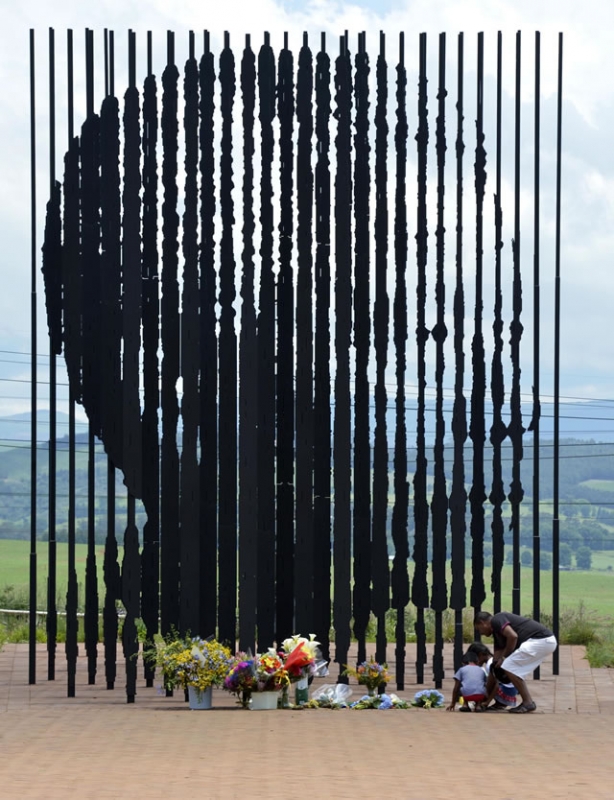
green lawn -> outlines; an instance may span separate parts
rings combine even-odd
[[[28,541],[0,539],[0,591],[6,586],[13,586],[17,595],[27,594],[29,590],[29,558],[30,546]],[[37,541],[37,588],[38,604],[41,609],[46,608],[46,586],[48,574],[48,546],[46,542]],[[68,551],[66,543],[57,543],[57,563],[56,576],[57,596],[62,598],[66,593],[68,570]],[[75,563],[79,588],[80,601],[83,601],[87,544],[75,544]],[[103,577],[104,546],[98,545],[95,550],[99,585],[102,585]],[[120,547],[120,559],[122,551]]]
[[[562,608],[577,608],[581,601],[587,610],[591,610],[602,616],[614,616],[614,551],[593,552],[593,569],[589,571],[560,571],[560,603]],[[0,540],[0,590],[7,585],[13,585],[17,590],[27,593],[29,576],[29,542],[14,540]],[[40,607],[44,609],[48,563],[48,551],[46,542],[37,542],[38,594]],[[521,574],[521,612],[529,614],[533,611],[533,568],[523,568]],[[57,579],[58,595],[62,597],[66,593],[68,557],[66,544],[57,544]],[[541,609],[546,612],[552,612],[552,571],[542,571],[540,575],[541,581]],[[79,544],[75,546],[77,575],[80,586],[80,599],[82,602],[87,551],[87,545]],[[511,609],[512,567],[506,564],[502,572],[502,595],[504,608]],[[99,585],[103,586],[103,568],[104,546],[98,545],[96,551]],[[484,578],[487,592],[484,608],[492,608],[492,597],[489,591],[491,569],[486,567]],[[468,561],[466,570],[467,602],[469,604],[471,579],[471,566]],[[451,585],[451,577],[448,573],[448,592]],[[609,566],[613,567],[612,571],[608,571]]]

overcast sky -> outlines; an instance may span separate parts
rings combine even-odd
[[[126,29],[136,29],[140,48],[144,45],[146,31],[153,30],[156,47],[156,74],[162,74],[166,29],[177,31],[177,60],[181,68],[187,45],[187,30],[211,30],[213,51],[218,52],[221,34],[228,29],[237,57],[247,31],[258,48],[264,30],[270,31],[275,52],[281,48],[284,30],[290,33],[290,46],[297,54],[303,29],[311,33],[314,50],[321,30],[329,34],[329,51],[334,58],[339,34],[348,29],[353,53],[356,33],[365,30],[373,71],[379,30],[387,32],[392,69],[399,30],[406,32],[410,121],[408,190],[410,237],[415,234],[415,178],[414,165],[415,73],[418,33],[427,31],[432,64],[438,33],[447,31],[449,63],[454,64],[457,32],[464,31],[466,38],[467,95],[474,97],[475,43],[477,31],[486,32],[487,119],[493,118],[496,31],[504,32],[504,130],[513,128],[513,54],[515,31],[523,30],[523,268],[527,335],[523,352],[523,390],[530,393],[532,362],[532,179],[533,54],[535,29],[542,32],[542,173],[541,282],[543,320],[542,395],[552,395],[552,301],[554,289],[554,187],[557,33],[565,33],[564,78],[561,394],[567,397],[614,399],[614,377],[611,330],[614,277],[614,160],[611,140],[614,127],[614,48],[610,45],[614,21],[614,5],[595,0],[536,3],[530,0],[374,0],[352,3],[317,1],[226,0],[222,3],[189,0],[98,0],[93,4],[75,0],[0,2],[2,25],[0,31],[0,142],[0,207],[0,379],[29,380],[29,368],[24,357],[12,353],[30,353],[30,181],[28,31],[34,26],[37,38],[38,168],[38,253],[42,242],[42,215],[48,194],[49,166],[47,123],[47,43],[49,26],[56,28],[58,65],[58,125],[57,168],[59,174],[66,141],[65,98],[65,28],[74,28],[78,71],[85,26],[95,29],[98,55],[102,52],[102,32],[105,27],[115,30],[119,63],[125,56]],[[28,409],[29,385],[5,380],[0,382],[0,416]],[[504,161],[504,218],[507,234],[513,222],[512,160]],[[39,277],[38,290],[40,365],[48,363],[43,287]],[[434,289],[434,219],[430,220],[430,290]],[[79,76],[77,86],[76,128],[83,119],[83,84]],[[504,249],[504,281],[511,277],[511,240],[507,236]],[[467,150],[466,192],[472,191],[473,151]],[[436,73],[431,72],[431,130],[434,134]],[[488,166],[487,204],[492,203],[494,172],[492,160]],[[453,225],[448,224],[448,257],[453,268]],[[492,236],[485,241],[486,268],[492,267]],[[467,232],[472,231],[471,198],[467,199]],[[117,93],[121,95],[124,70],[117,66]],[[492,314],[492,297],[485,296],[485,318]],[[430,163],[429,190],[434,187],[435,161]],[[466,112],[467,131],[474,131],[473,113]],[[139,85],[144,77],[145,60],[139,56]],[[448,141],[448,159],[453,170],[453,139]],[[494,157],[494,142],[486,140],[490,160]],[[47,394],[42,385],[40,406],[44,407]],[[452,372],[447,373],[446,386],[453,386]],[[452,283],[448,290],[449,312],[452,304]],[[451,90],[450,113],[456,96]],[[416,383],[410,370],[407,383]],[[470,255],[465,263],[470,277]],[[96,106],[101,98],[98,84]]]

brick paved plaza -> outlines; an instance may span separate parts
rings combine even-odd
[[[7,645],[0,653],[0,798],[10,800],[24,798],[152,798],[222,800],[228,798],[383,797],[407,800],[490,797],[500,800],[535,800],[539,798],[614,799],[614,671],[589,669],[582,647],[561,647],[561,674],[554,678],[549,661],[542,668],[542,680],[530,686],[539,711],[528,715],[446,713],[442,710],[373,711],[325,710],[253,712],[233,706],[233,697],[214,689],[214,710],[192,713],[180,697],[167,698],[146,687],[140,675],[136,704],[126,705],[121,668],[116,691],[105,691],[103,649],[99,648],[98,686],[87,686],[86,660],[81,648],[76,698],[67,699],[64,652],[58,647],[55,682],[46,681],[46,648],[38,645],[37,686],[28,686],[28,645]],[[399,694],[409,699],[418,688],[413,673],[414,649],[409,644],[406,690]],[[451,676],[451,647],[446,654],[446,674]],[[451,677],[442,686],[447,699],[451,693]]]

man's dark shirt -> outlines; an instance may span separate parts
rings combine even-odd
[[[530,639],[538,639],[547,638],[553,635],[553,632],[540,623],[532,619],[523,617],[512,613],[505,612],[501,612],[492,616],[491,620],[495,649],[500,650],[504,649],[506,644],[506,638],[502,632],[508,625],[515,631],[518,637],[515,649],[525,642]]]

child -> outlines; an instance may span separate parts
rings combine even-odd
[[[481,703],[486,699],[486,674],[478,662],[478,655],[472,651],[468,651],[463,657],[463,666],[454,674],[454,688],[451,703],[446,710],[453,711],[461,696],[463,701],[460,711],[482,711]]]
[[[491,705],[487,705],[486,710],[491,711],[501,711],[515,706],[518,690],[510,683],[504,680],[500,681],[496,671],[492,666],[492,654],[488,647],[480,642],[473,642],[468,649],[468,652],[472,652],[476,654],[478,658],[478,663],[484,670],[488,677],[487,684],[487,691],[489,699],[494,695],[494,703]]]

